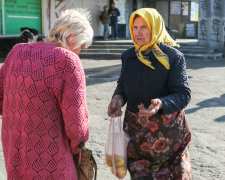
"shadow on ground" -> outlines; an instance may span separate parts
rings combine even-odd
[[[86,82],[87,86],[96,84],[100,84],[102,83],[115,81],[119,78],[121,67],[120,63],[119,65],[115,65],[100,67],[92,68],[88,68],[84,70],[85,72],[86,78]]]
[[[102,67],[90,68],[85,69],[85,73],[87,82],[87,86],[97,84],[114,81],[118,79],[120,72],[121,66],[120,64],[118,65],[114,65],[106,66]],[[210,67],[221,67],[225,66],[225,59],[205,61],[201,60],[192,59],[188,59],[187,61],[186,59],[187,69],[200,69]],[[190,75],[189,78],[192,78]]]
[[[206,60],[198,59],[200,60],[196,59],[187,59],[186,61],[187,69],[200,69],[209,67],[213,68],[213,67],[217,68],[215,67],[225,67],[225,59],[213,60]]]
[[[217,122],[225,122],[225,115],[216,119],[214,120]]]
[[[221,96],[208,99],[200,102],[201,103],[199,103],[195,105],[199,106],[194,108],[188,109],[184,112],[187,114],[190,114],[195,112],[199,110],[204,108],[215,107],[225,107],[225,94],[222,94]],[[222,117],[215,119],[216,122],[225,122],[225,116],[222,116]]]

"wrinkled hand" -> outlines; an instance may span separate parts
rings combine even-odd
[[[159,110],[163,108],[163,105],[161,100],[159,99],[152,99],[151,101],[151,105],[146,109],[143,104],[138,105],[139,111],[140,114],[144,116],[148,116],[148,117],[152,116],[158,112]]]
[[[124,101],[122,97],[123,96],[117,95],[115,95],[112,99],[108,107],[108,116],[113,117],[121,116],[122,114],[122,113],[121,109],[124,103]]]

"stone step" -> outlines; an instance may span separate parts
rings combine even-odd
[[[95,45],[103,44],[116,45],[114,44],[118,45],[117,44],[129,45],[133,45],[133,44],[132,40],[110,40],[106,41],[100,40],[94,40],[92,44]]]
[[[120,59],[122,53],[114,52],[116,53],[107,52],[103,52],[104,51],[100,52],[94,52],[80,53],[80,57],[83,58],[87,59],[91,58],[96,59]],[[192,53],[188,52],[190,53],[184,53],[184,57],[187,59],[195,59],[212,60],[216,60],[222,58],[223,58],[223,53]]]
[[[183,53],[194,53],[192,54],[196,53],[200,54],[211,53],[215,53],[215,50],[211,49],[201,48],[176,48]]]
[[[130,40],[115,40],[103,41],[97,40],[93,42],[93,43],[90,47],[81,51],[80,56],[82,58],[106,59],[120,59],[122,53],[127,49],[134,46],[132,41]],[[185,41],[181,41],[177,40],[180,45],[180,47],[174,47],[176,48],[183,53],[186,59],[195,59],[193,58],[200,59],[218,59],[223,57],[223,54],[211,49],[208,49],[204,47],[198,45],[198,41],[196,40]]]
[[[132,41],[133,40],[112,40],[106,41],[97,40],[93,41],[92,45],[126,45],[130,46],[128,45],[132,46],[134,45]],[[177,43],[181,46],[196,46],[200,47],[198,46],[198,42],[197,40],[195,41],[186,42],[182,42],[182,40],[178,40]]]
[[[113,45],[111,46],[96,45],[92,46],[86,49],[83,49],[82,52],[112,52],[112,53],[117,52],[122,52],[128,49],[129,48],[133,47],[131,46],[126,46],[118,45],[120,46]],[[207,49],[204,47],[192,47],[194,46],[186,48],[185,47],[177,48],[175,48],[184,53],[189,52],[193,52],[193,53],[197,52],[198,53],[213,53],[216,51],[212,49]]]
[[[106,49],[104,48],[111,49],[119,49],[117,48],[127,49],[131,47],[133,47],[133,45],[130,45],[116,44],[113,45],[109,44],[108,45],[104,44],[94,45],[96,44],[92,45],[87,49]]]
[[[204,54],[200,53],[202,54],[196,53],[185,53],[184,55],[186,59],[195,59],[210,60],[217,60],[223,58],[223,53],[206,53]]]
[[[82,53],[90,53],[88,52],[92,53],[94,52],[97,53],[101,53],[105,52],[110,53],[121,53],[128,49],[129,48],[133,46],[118,46],[114,45],[112,46],[91,46],[90,48],[84,49],[83,48]],[[196,53],[200,54],[211,53],[215,53],[215,50],[211,49],[207,49],[203,47],[193,47],[193,46],[190,48],[183,48],[185,47],[177,48],[177,49],[183,53],[189,53],[193,54]]]
[[[120,44],[95,44],[91,45],[88,49],[115,49],[120,48],[127,49],[135,46],[132,44],[128,45]],[[205,50],[206,48],[202,46],[188,46],[182,45],[179,47],[174,47],[177,48],[179,50],[186,49],[184,50],[188,49],[192,50],[192,49],[196,50],[197,49],[203,49]]]
[[[121,53],[110,53],[104,52],[100,53],[92,52],[85,53],[81,52],[79,55],[82,60],[82,58],[87,59],[109,59],[107,60],[114,59],[120,59],[121,57]]]
[[[106,50],[106,48],[98,49],[97,48],[95,49],[89,48],[91,49],[84,49],[83,48],[82,53],[93,53],[91,52],[98,53],[121,53],[125,51],[126,50],[128,49],[126,48],[122,48],[120,49],[116,48],[118,49],[114,48],[108,49],[108,46]]]
[[[191,46],[187,45],[189,46],[181,45],[179,46],[181,47],[176,47],[174,48],[181,49],[205,49],[205,47],[196,45]]]

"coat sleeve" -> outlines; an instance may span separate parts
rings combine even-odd
[[[74,154],[78,152],[78,145],[82,142],[87,142],[89,135],[88,125],[89,125],[88,117],[89,115],[87,107],[86,96],[86,85],[84,71],[82,65],[78,56],[71,52],[70,54],[63,58],[61,58],[60,62],[56,66],[56,76],[54,84],[54,92],[57,97],[60,108],[61,108],[64,124],[66,134],[70,140],[72,153]]]
[[[118,8],[117,9],[117,16],[120,16],[120,12]]]
[[[123,58],[124,60],[123,56],[123,54],[121,58],[122,60],[122,66],[120,74],[120,76],[117,82],[117,86],[114,92],[113,96],[117,95],[121,95],[123,98],[125,104],[127,101],[127,97],[125,92],[124,83],[124,73],[123,73],[124,71]]]
[[[169,95],[166,96],[161,98],[163,105],[163,114],[168,114],[177,111],[181,110],[187,106],[191,99],[191,91],[188,84],[188,79],[186,71],[186,66],[185,59],[183,55],[184,54],[179,53],[173,58],[175,58],[170,70],[169,69],[168,82]]]

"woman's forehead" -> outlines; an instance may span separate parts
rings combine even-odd
[[[134,23],[142,23],[146,24],[145,20],[143,20],[145,19],[139,16],[134,19]]]
[[[142,25],[147,26],[148,26],[148,24],[144,18],[140,16],[139,16],[135,18],[133,22],[133,26],[139,25],[144,26]],[[149,28],[150,28],[150,27],[149,26]]]

